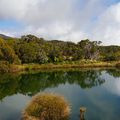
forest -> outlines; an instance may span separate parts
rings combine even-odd
[[[113,46],[115,45],[107,46],[103,46],[101,43],[101,41],[92,41],[88,39],[84,40],[80,40],[78,43],[74,43],[69,41],[66,42],[61,40],[46,40],[43,38],[39,38],[33,35],[25,35],[20,38],[14,38],[3,35],[0,35],[0,62],[2,65],[3,67],[3,63],[8,64],[28,64],[32,63],[39,64],[53,63],[54,64],[64,63],[68,63],[72,61],[83,61],[81,60],[88,61],[86,60],[95,61],[119,61],[120,59],[120,46]]]

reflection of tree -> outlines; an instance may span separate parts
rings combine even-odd
[[[116,78],[119,77],[120,77],[120,70],[118,69],[111,69],[107,70],[107,73]]]
[[[43,72],[31,74],[12,75],[10,74],[4,75],[0,75],[0,99],[3,99],[4,97],[18,93],[20,93],[30,95],[36,94],[37,92],[42,91],[47,88],[56,87],[60,84],[65,84],[67,81],[70,84],[76,84],[80,86],[82,88],[89,88],[103,84],[106,81],[100,77],[101,73],[100,71],[88,70],[85,71],[72,71],[66,72],[62,71],[52,72]]]
[[[80,86],[82,87],[80,88],[89,88],[100,85],[106,81],[100,77],[101,73],[102,72],[98,71],[89,70],[87,71],[83,71],[85,72],[81,71],[75,72],[73,76],[72,73],[69,72],[68,74],[68,78],[70,78],[69,81],[69,83],[73,83],[71,84],[75,83],[79,85]]]
[[[4,75],[0,75],[0,99],[5,98],[3,97],[9,96],[15,94],[19,91],[19,88],[20,76],[13,75],[9,74],[2,74]]]

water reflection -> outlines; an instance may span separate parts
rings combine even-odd
[[[116,78],[119,78],[120,76],[120,69],[111,69],[107,70],[107,73],[112,76]]]
[[[80,107],[84,106],[87,108],[86,119],[89,120],[113,120],[111,119],[119,120],[120,116],[120,108],[119,104],[120,98],[120,70],[116,69],[100,70],[101,69],[89,70],[85,69],[83,70],[61,70],[48,72],[48,71],[33,73],[12,74],[8,74],[0,75],[0,120],[18,120],[20,119],[22,110],[24,109],[26,104],[31,100],[31,96],[37,93],[42,91],[53,92],[63,95],[71,103],[72,109],[71,119],[69,120],[79,120],[80,118],[80,113],[79,111]]]
[[[72,85],[72,84],[76,84],[80,86],[81,88],[86,89],[84,88],[89,88],[103,84],[105,81],[106,80],[101,77],[101,71],[91,70],[86,70],[82,71],[70,71],[66,72],[62,71],[46,72],[33,73],[19,74],[20,75],[8,74],[0,75],[0,99],[1,101],[4,97],[13,95],[19,93],[24,94],[22,95],[27,95],[31,96],[37,93],[46,89],[47,88],[53,88],[59,86],[60,84],[64,84],[68,83]]]

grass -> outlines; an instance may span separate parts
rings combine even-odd
[[[54,63],[43,64],[39,65],[41,64],[27,64],[15,65],[11,65],[11,72],[16,72],[25,71],[38,70],[42,70],[46,69],[44,70],[48,69],[46,70],[53,69],[67,68],[65,69],[70,68],[89,68],[104,67],[116,67],[118,63],[120,63],[119,61],[106,62],[98,61],[70,61],[72,62],[68,62],[53,64]]]
[[[69,104],[62,96],[50,93],[41,93],[43,94],[39,94],[33,97],[31,102],[30,102],[26,108],[23,113],[23,120],[30,120],[28,119],[33,120],[67,120],[69,116],[70,112],[70,109]]]
[[[35,63],[27,64],[18,64],[20,65],[13,64],[9,64],[4,61],[1,61],[0,64],[0,73],[5,72],[9,72],[13,73],[27,71],[43,70],[48,70],[61,69],[80,68],[104,68],[102,67],[106,68],[105,67],[107,68],[112,67],[116,67],[120,68],[119,65],[120,67],[120,61],[113,61],[109,62],[95,61],[87,60],[83,60],[81,61],[73,61],[67,62],[69,61],[58,63],[56,63],[52,64],[54,63],[40,64],[33,64]]]

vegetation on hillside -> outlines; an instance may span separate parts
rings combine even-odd
[[[2,37],[0,39],[0,61],[5,61],[11,64],[26,64],[30,63],[41,64],[51,63],[56,64],[61,63],[63,64],[70,63],[78,61],[119,61],[120,59],[120,46],[102,46],[100,41],[90,41],[89,39],[83,40],[82,40],[76,44],[76,43],[71,42],[67,42],[55,40],[48,41],[43,39],[44,38],[39,38],[33,35],[25,35],[18,39],[19,38],[14,38],[8,37],[10,38]]]

